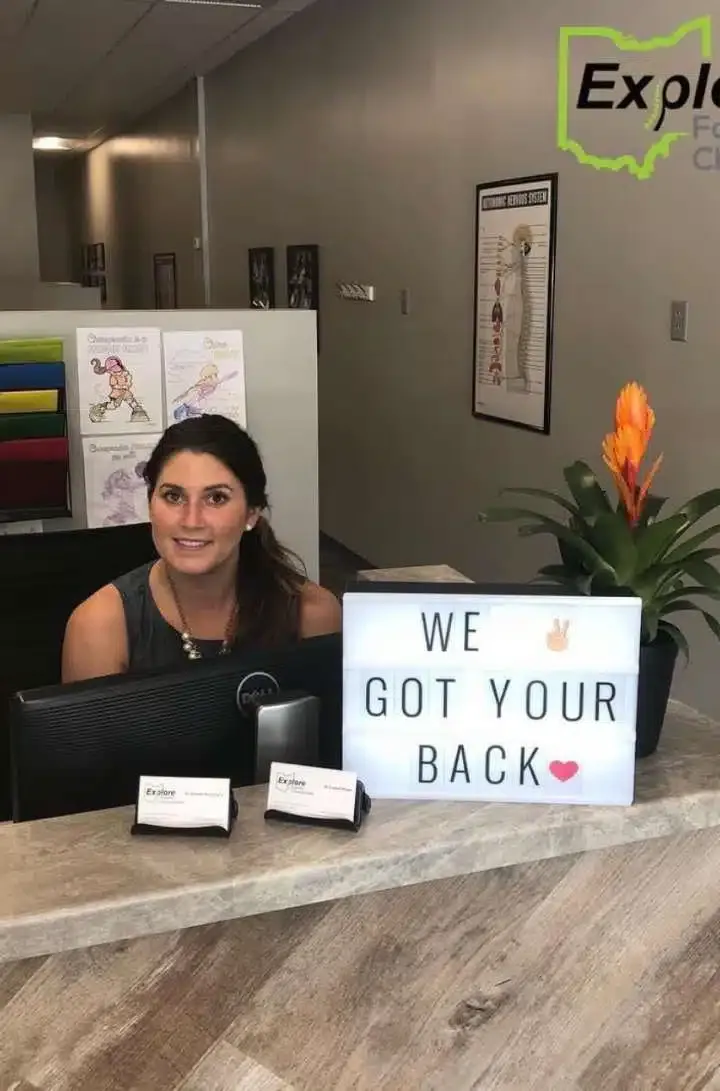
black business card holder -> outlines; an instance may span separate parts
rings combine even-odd
[[[228,827],[216,826],[189,827],[177,826],[164,826],[138,822],[137,817],[138,809],[137,802],[135,808],[135,820],[130,831],[132,835],[171,835],[186,837],[191,836],[225,838],[229,838],[233,830],[238,814],[238,803],[231,788],[229,795]]]
[[[264,814],[265,820],[273,820],[334,829],[348,830],[352,832],[359,832],[365,816],[370,813],[372,802],[361,781],[357,781],[353,819],[326,818],[309,815],[299,815],[273,808],[267,809]]]

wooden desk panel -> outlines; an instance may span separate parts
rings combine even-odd
[[[38,959],[0,966],[0,1087],[28,1091],[374,1091],[692,1091],[720,1087],[720,840],[717,831],[710,831],[540,862]]]

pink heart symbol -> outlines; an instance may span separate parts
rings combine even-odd
[[[570,781],[579,771],[579,765],[574,761],[570,761],[564,762],[555,760],[550,762],[549,766],[549,770],[553,777],[562,782]]]

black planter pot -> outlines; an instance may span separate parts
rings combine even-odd
[[[636,758],[641,759],[654,753],[657,748],[667,709],[678,651],[677,644],[662,631],[652,643],[641,645],[640,651],[636,725]]]

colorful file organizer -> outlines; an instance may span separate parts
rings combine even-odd
[[[36,518],[45,519],[69,516],[71,512],[69,482],[69,456],[65,388],[64,343],[58,338],[0,340],[0,523]]]

